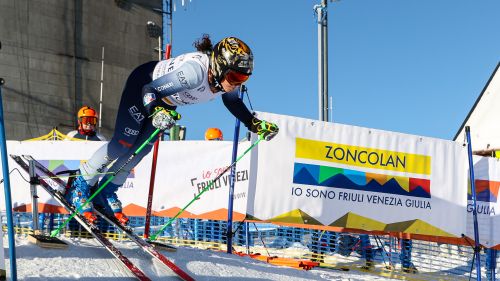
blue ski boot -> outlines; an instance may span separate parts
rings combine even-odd
[[[93,214],[92,209],[92,203],[89,203],[84,206],[90,196],[90,187],[82,176],[79,176],[74,179],[70,189],[70,202],[74,205],[77,210],[83,206],[80,212],[89,222],[93,224],[97,221],[97,217]]]
[[[109,206],[112,210],[116,219],[124,226],[128,224],[129,220],[127,216],[122,212],[122,205],[121,201],[117,197],[116,193],[109,194],[111,195],[106,196],[107,201]]]

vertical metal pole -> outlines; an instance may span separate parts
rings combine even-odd
[[[35,166],[33,162],[33,160],[29,160],[29,166],[30,186],[30,190],[32,198],[32,208],[33,228],[34,234],[38,234],[39,232],[38,208],[37,183],[36,185],[37,179],[37,177],[35,171]]]
[[[323,49],[322,38],[323,40],[322,33],[322,26],[321,28],[322,17],[323,11],[322,13],[322,8],[320,5],[316,5],[315,7],[318,19],[317,20],[317,29],[318,43],[317,41],[318,49],[318,118],[319,120],[323,120],[323,100],[322,96],[323,92],[322,86],[323,88],[323,75],[322,70],[323,72],[322,63],[322,53]]]
[[[161,41],[162,36],[159,36],[158,39],[158,61],[161,61],[162,59],[163,50],[162,47],[162,39]]]
[[[467,141],[468,150],[469,170],[469,174],[470,180],[473,205],[472,214],[473,212],[474,234],[474,241],[475,245],[474,250],[476,262],[476,266],[477,280],[481,281],[481,270],[480,249],[479,236],[477,216],[477,207],[475,182],[474,173],[473,161],[471,140],[470,133],[470,127],[466,125],[465,129]]]
[[[321,26],[323,38],[322,41],[323,48],[322,55],[322,72],[323,78],[322,80],[323,84],[322,88],[323,108],[323,118],[322,120],[327,122],[329,121],[328,114],[328,11],[327,6],[328,0],[322,0],[322,6],[324,6],[323,11],[323,18]]]
[[[318,102],[319,100],[318,106],[319,120],[324,121],[328,121],[328,47],[327,4],[327,0],[322,0],[321,5],[315,5],[314,8],[317,14],[318,20],[317,19],[318,27]]]
[[[16,256],[15,247],[14,232],[14,228],[12,210],[11,194],[10,187],[10,179],[8,163],[7,156],[7,150],[5,133],[4,120],[2,92],[2,85],[4,84],[4,80],[0,77],[0,149],[1,153],[2,169],[4,181],[4,193],[5,195],[7,223],[8,229],[9,254],[10,264],[10,270],[11,280],[17,281],[17,275]]]
[[[104,52],[105,50],[103,45],[102,47],[101,66],[100,86],[100,90],[99,109],[99,116],[98,114],[99,121],[98,132],[100,132],[102,127],[102,108],[103,90],[103,78],[104,60]]]
[[[227,236],[227,253],[232,254],[232,222],[233,218],[232,211],[233,213],[234,188],[235,180],[236,164],[231,167],[229,179],[230,179],[229,193],[228,204],[228,213]],[[236,161],[237,155],[239,135],[240,125],[240,120],[236,118],[234,135],[233,140],[233,145],[232,158],[231,163],[234,163]],[[246,90],[246,85],[241,85],[239,92],[239,99],[243,100],[243,95]]]

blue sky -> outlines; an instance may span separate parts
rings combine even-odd
[[[465,1],[461,0],[404,0],[344,0],[328,3],[329,69],[329,93],[333,100],[333,122],[446,139],[452,139],[487,82],[500,59],[500,0]],[[313,7],[321,1],[292,1],[186,0],[183,7],[180,0],[174,0],[176,7],[173,16],[173,55],[194,51],[192,43],[204,33],[210,34],[214,43],[227,36],[236,36],[248,43],[253,51],[255,59],[254,73],[247,85],[253,108],[257,110],[318,120],[317,51],[317,25]],[[188,127],[187,136],[188,140],[203,139],[205,128],[216,127],[222,128],[226,140],[232,140],[235,120],[224,106],[220,98],[209,103],[180,107],[179,111],[184,118],[178,123]]]

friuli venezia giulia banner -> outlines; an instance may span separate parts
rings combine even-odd
[[[172,217],[195,197],[202,192],[201,196],[180,216],[186,218],[199,218],[219,220],[228,220],[228,208],[230,177],[230,173],[228,172],[220,176],[231,163],[232,147],[232,142],[226,141],[178,141],[176,142],[162,142],[160,146],[157,167],[156,182],[153,206],[156,215],[161,216]],[[250,153],[238,162],[234,177],[235,181],[233,214],[233,220],[241,220],[245,219],[249,175]],[[250,146],[250,141],[243,141],[238,144],[238,156]],[[144,171],[150,171],[150,167],[143,167]],[[146,179],[150,175],[144,175]]]
[[[255,190],[249,191],[248,214],[253,219],[275,222],[329,226],[376,231],[386,231],[449,237],[458,237],[466,231],[467,153],[466,147],[455,142],[417,136],[267,113],[259,113],[258,117],[278,124],[280,131],[276,138],[269,142],[262,142],[252,154],[253,165],[250,186],[255,186]]]
[[[480,243],[486,247],[494,247],[500,250],[500,205],[498,196],[500,184],[500,164],[498,158],[474,156],[474,169],[475,177],[476,199],[476,205]],[[473,217],[472,213],[473,209],[471,186],[469,184],[468,193],[468,202],[467,209],[468,213],[467,222],[467,236],[473,238],[474,234]]]
[[[225,174],[213,183],[213,180],[222,173],[225,168],[231,164],[232,142],[226,141],[211,142],[207,141],[166,141],[160,142],[152,205],[153,215],[172,217],[204,189],[208,187],[207,191],[186,210],[180,217],[227,220],[229,173]],[[23,155],[31,155],[43,165],[55,173],[67,170],[77,169],[82,162],[87,160],[104,142],[66,141],[28,141],[24,142],[8,141],[8,154]],[[146,212],[150,182],[152,159],[152,151],[135,167],[117,193],[123,205],[125,214],[133,216],[144,216]],[[32,212],[32,201],[30,191],[29,176],[9,156],[9,166],[10,170],[17,168],[20,172],[11,173],[11,181],[12,199],[14,211],[23,212]],[[243,220],[245,216],[249,173],[250,154],[239,161],[235,175],[235,182],[233,216],[234,220]],[[38,188],[38,211],[46,213],[67,213],[64,209],[46,192],[42,188]],[[247,141],[239,143],[239,153],[245,151],[251,144]],[[5,200],[2,192],[0,196],[0,210],[5,210]],[[55,182],[43,175],[44,179],[54,188],[58,187]]]

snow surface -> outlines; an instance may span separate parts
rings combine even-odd
[[[41,248],[29,242],[25,236],[16,236],[17,273],[18,280],[84,280],[88,281],[105,280],[135,280],[125,267],[94,239],[72,238],[61,238],[70,245],[67,249],[51,249]],[[246,257],[242,257],[225,253],[184,247],[180,247],[176,253],[162,251],[163,254],[197,280],[234,280],[243,281],[266,280],[286,281],[301,280],[332,280],[345,281],[368,280],[395,280],[360,272],[347,271],[347,272],[318,268],[306,271],[285,267],[279,267]],[[152,258],[141,250],[135,243],[128,241],[118,242],[112,241],[118,248],[152,280],[180,280],[167,267]],[[5,256],[8,257],[8,244],[7,237],[5,234],[3,239]],[[10,266],[6,259],[6,265],[8,272]]]

